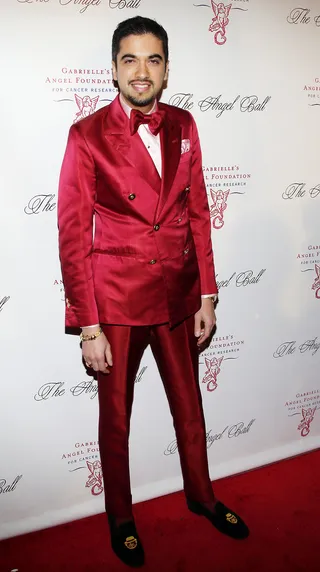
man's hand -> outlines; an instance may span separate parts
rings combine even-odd
[[[93,369],[97,372],[99,371],[106,374],[110,372],[109,367],[113,365],[111,346],[103,332],[94,340],[86,341],[82,342],[82,354],[85,364],[89,367]],[[85,334],[92,333],[92,329],[88,328],[83,328],[83,333]]]
[[[216,318],[214,309],[214,305],[211,298],[202,298],[202,304],[200,309],[195,315],[195,326],[194,331],[195,335],[198,339],[198,346],[202,345],[209,337],[216,323]]]

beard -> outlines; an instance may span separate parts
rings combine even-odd
[[[156,97],[156,95],[153,95],[148,97],[144,99],[138,99],[133,96],[129,94],[126,94],[126,98],[133,106],[138,107],[145,107],[149,105],[155,101]]]
[[[125,92],[123,94],[130,104],[135,107],[144,107],[148,106],[154,102],[158,95],[158,93],[155,93],[154,88],[154,84],[148,79],[147,81],[149,82],[152,89],[153,89],[153,93],[152,94],[144,95],[143,93],[139,95],[131,94],[129,91],[129,89]]]

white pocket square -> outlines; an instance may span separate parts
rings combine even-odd
[[[190,151],[190,140],[188,139],[183,139],[181,142],[181,154],[183,154]]]

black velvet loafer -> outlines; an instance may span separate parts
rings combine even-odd
[[[110,518],[109,520],[112,549],[121,561],[127,565],[133,567],[139,567],[143,566],[145,560],[143,547],[138,535],[137,532],[134,521],[124,523],[117,526]]]
[[[206,517],[220,532],[229,536],[235,539],[246,539],[249,535],[249,529],[242,519],[235,513],[218,500],[215,506],[215,512],[212,512],[200,503],[198,502],[187,499],[187,505],[190,511],[196,514]]]

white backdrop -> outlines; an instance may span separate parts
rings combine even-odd
[[[0,411],[0,534],[2,538],[103,511],[103,498],[97,438],[97,407],[96,384],[82,368],[78,338],[64,335],[64,295],[57,250],[56,202],[58,178],[69,126],[81,116],[108,103],[116,94],[111,81],[111,36],[119,21],[139,14],[157,19],[168,30],[171,54],[170,79],[162,100],[191,110],[198,124],[203,148],[203,164],[212,218],[212,233],[220,293],[217,311],[218,329],[209,349],[200,358],[201,386],[206,416],[210,471],[213,479],[245,470],[318,447],[320,441],[319,324],[320,294],[320,239],[319,222],[320,188],[319,151],[320,99],[320,1],[307,0],[298,9],[295,0],[233,0],[216,15],[209,0],[1,0],[1,148],[1,226],[0,337],[2,377]],[[134,501],[138,501],[180,489],[182,484],[173,428],[162,386],[150,351],[145,352],[137,380],[131,439],[131,469]]]

